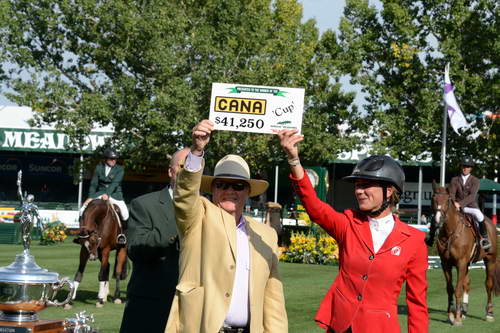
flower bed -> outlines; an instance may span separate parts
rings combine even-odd
[[[44,227],[41,237],[40,244],[43,245],[51,245],[64,242],[67,237],[66,232],[66,226],[62,222],[58,221],[52,221],[54,222],[47,223]]]
[[[336,241],[331,237],[327,235],[315,235],[311,232],[306,234],[303,232],[292,232],[290,240],[290,245],[284,249],[280,256],[280,260],[285,262],[315,264],[323,264],[327,265],[332,264],[336,264],[338,259],[338,247]]]

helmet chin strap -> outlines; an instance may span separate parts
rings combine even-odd
[[[387,199],[387,186],[385,185],[382,186],[383,190],[383,202],[379,208],[375,210],[369,211],[362,211],[371,217],[375,218],[376,217],[380,215],[390,204],[390,203]]]

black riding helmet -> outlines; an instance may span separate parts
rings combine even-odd
[[[462,158],[461,163],[462,166],[470,167],[474,167],[475,165],[474,161],[473,161],[472,157],[468,156],[464,156],[466,157]]]
[[[405,174],[400,164],[390,157],[385,155],[374,155],[359,161],[353,170],[351,175],[343,178],[345,180],[353,182],[356,179],[367,179],[385,182],[389,183],[395,186],[400,193],[402,192],[405,180]]]
[[[342,178],[347,181],[353,182],[357,179],[366,179],[380,181],[384,189],[383,194],[383,202],[381,207],[373,212],[365,212],[371,216],[377,216],[389,206],[390,202],[387,200],[386,193],[387,184],[394,185],[398,192],[402,194],[405,180],[405,174],[400,164],[390,157],[385,155],[374,155],[359,161],[354,168],[350,176]]]
[[[103,153],[103,157],[107,159],[118,159],[119,157],[117,152],[116,149],[107,147],[109,148],[106,148]]]

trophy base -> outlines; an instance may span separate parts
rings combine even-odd
[[[4,311],[0,311],[0,321],[17,322],[31,322],[36,321],[39,319],[36,311],[8,311],[2,310]]]
[[[18,322],[0,321],[0,332],[17,333],[65,333],[64,322],[63,320],[36,320],[38,321],[26,322]]]

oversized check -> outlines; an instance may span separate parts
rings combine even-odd
[[[291,88],[260,86],[220,83],[212,83],[212,89],[211,102],[209,119],[215,123],[215,129],[222,130],[236,131],[273,134],[282,129],[298,129],[300,134],[301,129],[304,103],[304,89],[300,88]]]

